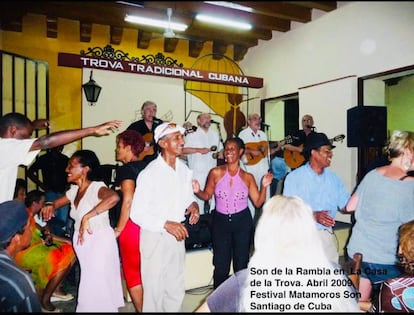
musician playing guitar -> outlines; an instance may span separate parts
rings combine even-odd
[[[139,160],[144,160],[147,164],[151,161],[157,157],[157,152],[155,147],[155,143],[153,137],[155,128],[163,122],[161,119],[156,118],[157,109],[157,105],[152,101],[145,101],[141,107],[141,111],[142,119],[134,122],[129,125],[126,129],[131,129],[136,131],[140,133],[144,137],[146,144],[143,152],[139,156]]]
[[[217,166],[217,157],[223,158],[223,145],[220,138],[218,130],[219,130],[218,122],[214,121],[209,113],[205,112],[206,113],[200,113],[197,117],[197,128],[194,132],[189,131],[186,136],[183,151],[187,158],[188,166],[193,172],[193,179],[196,179],[199,183],[201,189],[204,189],[209,172],[213,167]],[[208,202],[196,197],[199,207],[200,214],[208,213],[215,208],[215,201],[212,197]],[[212,129],[212,124],[218,125]],[[188,131],[192,129],[187,128]]]
[[[301,123],[303,128],[292,135],[295,140],[290,144],[286,144],[282,147],[284,150],[284,158],[286,163],[291,169],[295,169],[305,163],[305,159],[302,154],[303,148],[307,138],[309,135],[315,132],[313,127],[314,123],[313,117],[309,114],[305,114],[302,118]]]
[[[258,113],[250,113],[247,118],[247,122],[248,126],[240,131],[238,136],[245,142],[245,151],[242,159],[245,163],[244,164],[245,170],[253,175],[256,181],[256,183],[260,188],[262,177],[269,172],[270,155],[275,151],[280,149],[281,144],[278,144],[277,147],[269,149],[269,143],[265,132],[261,130],[260,131],[262,120]],[[256,211],[254,206],[249,199],[249,207],[253,218],[257,219],[260,213],[260,208]],[[266,198],[266,200],[270,198],[270,188],[268,187]],[[255,163],[248,163],[248,161],[253,159],[259,161]],[[257,145],[262,143],[265,145]]]

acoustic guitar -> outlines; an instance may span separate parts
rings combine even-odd
[[[145,141],[145,146],[143,151],[138,155],[138,159],[141,160],[142,160],[147,156],[153,155],[155,152],[155,146],[153,143],[153,134],[151,133],[146,133],[143,137]],[[185,135],[196,131],[198,127],[190,125],[189,127],[188,125],[185,131]]]
[[[153,140],[153,134],[151,133],[146,133],[143,137],[145,141],[145,146],[143,151],[138,155],[138,159],[141,160],[142,160],[147,156],[153,155],[155,152],[155,150]]]
[[[286,163],[289,167],[293,169],[298,167],[302,165],[305,160],[305,159],[301,152],[296,151],[292,151],[285,149],[284,152],[284,159]],[[341,134],[330,139],[328,140],[332,143],[338,141],[342,141],[345,137],[345,135]],[[299,146],[302,150],[304,145],[303,144]]]
[[[255,150],[261,151],[261,155],[254,156],[251,154],[244,154],[244,156],[243,161],[245,165],[254,165],[260,162],[262,159],[267,157],[269,149],[272,151],[272,149],[276,148],[279,144],[283,145],[288,143],[292,143],[295,139],[299,139],[296,137],[290,136],[286,136],[283,140],[277,141],[271,141],[249,142],[244,145],[246,149]]]

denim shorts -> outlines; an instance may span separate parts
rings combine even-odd
[[[389,279],[397,277],[401,275],[402,273],[398,266],[394,264],[378,264],[366,262],[362,261],[361,266],[361,277],[369,279],[373,284],[379,283]]]

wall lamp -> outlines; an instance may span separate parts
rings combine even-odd
[[[89,105],[93,106],[95,102],[96,103],[100,94],[102,88],[95,82],[92,77],[93,72],[91,69],[89,82],[86,83],[82,85],[87,101],[91,104]]]
[[[145,25],[162,28],[167,29],[171,29],[177,31],[184,31],[187,29],[188,25],[181,23],[172,22],[167,20],[161,20],[144,17],[139,16],[129,15],[127,14],[124,19],[125,21],[137,24]]]

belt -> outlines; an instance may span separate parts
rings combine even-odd
[[[246,211],[250,211],[248,210],[250,209],[246,208],[242,210],[234,213],[222,213],[218,211],[217,210],[216,208],[215,212],[216,214],[221,216],[226,217],[231,221],[232,217],[237,217],[239,216]]]

